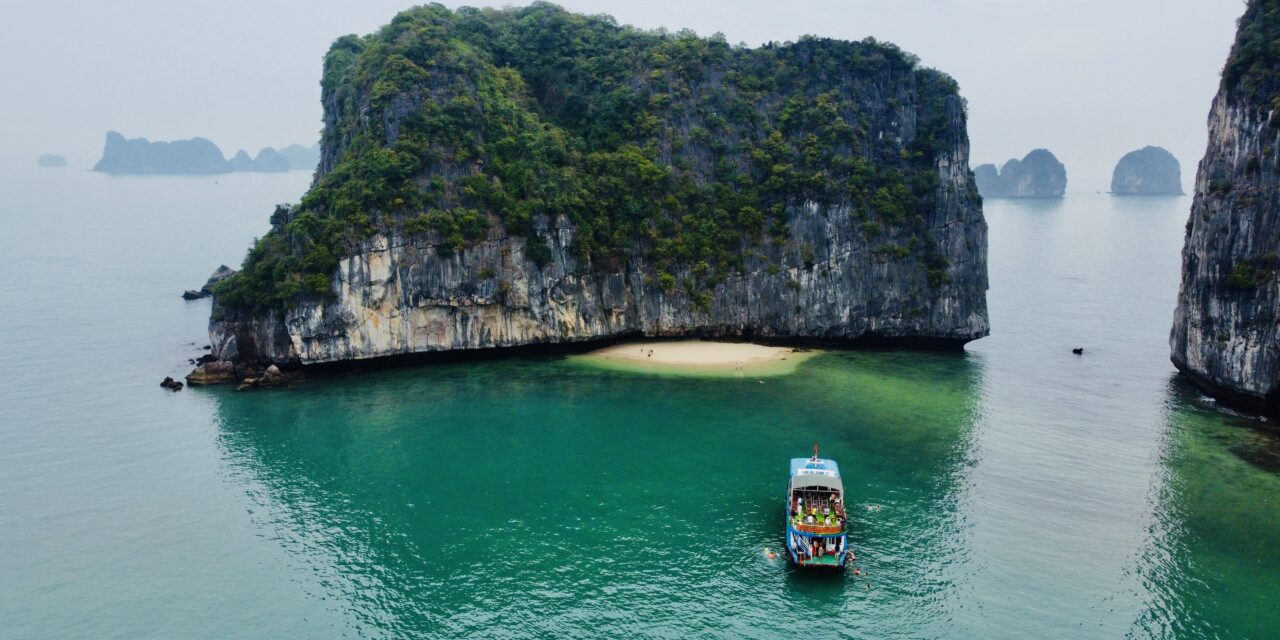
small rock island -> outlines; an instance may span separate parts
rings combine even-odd
[[[116,174],[193,175],[220,174],[232,172],[281,172],[293,169],[314,169],[317,163],[318,147],[309,148],[291,144],[287,154],[269,147],[263,148],[254,158],[241,149],[231,160],[227,160],[218,146],[207,139],[198,137],[185,140],[152,142],[144,138],[127,139],[117,131],[107,132],[103,155],[92,171]],[[292,158],[303,164],[295,167]]]
[[[1064,195],[1067,182],[1067,174],[1064,166],[1048,149],[1035,149],[1027,154],[1022,160],[1012,159],[1006,162],[998,171],[994,164],[985,164],[974,168],[973,172],[979,193],[985,198],[1047,198],[1060,197]]]
[[[64,156],[56,154],[41,154],[37,160],[37,165],[41,167],[56,168],[65,167],[69,164]]]
[[[1224,402],[1277,415],[1280,411],[1280,271],[1280,143],[1275,106],[1280,100],[1280,86],[1275,81],[1280,59],[1271,43],[1280,42],[1280,20],[1276,19],[1275,2],[1251,0],[1238,24],[1237,34],[1209,115],[1209,139],[1205,156],[1200,162],[1182,257],[1182,277],[1170,340],[1172,363],[1194,384]]]
[[[325,59],[321,93],[325,123],[317,178],[298,206],[279,206],[239,272],[216,284],[210,329],[214,357],[247,379],[256,370],[440,352],[596,342],[626,337],[743,338],[776,342],[881,343],[954,349],[987,333],[987,229],[969,168],[965,107],[955,81],[890,44],[813,38],[752,49],[732,46],[722,38],[635,30],[606,17],[575,15],[551,4],[516,8],[454,11],[437,4],[408,9],[375,34],[337,39]]]
[[[1183,195],[1181,183],[1181,168],[1177,159],[1165,149],[1153,146],[1148,146],[1141,149],[1130,152],[1123,156],[1114,169],[1111,184],[1111,193],[1119,195]]]

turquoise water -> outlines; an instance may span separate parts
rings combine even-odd
[[[309,176],[240,174],[216,178],[111,178],[79,171],[12,168],[0,173],[0,254],[5,258],[0,301],[0,636],[22,638],[582,637],[1276,637],[1280,617],[1280,442],[1264,423],[1223,412],[1179,382],[1167,360],[1167,340],[1188,198],[1135,199],[1079,194],[1058,202],[990,201],[992,335],[955,354],[862,351],[822,353],[786,376],[757,380],[649,375],[601,369],[571,358],[518,359],[397,369],[317,380],[285,392],[238,393],[225,388],[163,392],[159,378],[185,373],[202,344],[209,303],[178,298],[221,262],[236,263],[275,203],[297,199]],[[807,454],[815,441],[842,465],[854,510],[854,542],[865,577],[798,575],[763,553],[781,546],[786,459]]]

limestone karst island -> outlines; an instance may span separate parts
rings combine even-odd
[[[484,0],[433,3],[321,0],[259,2],[5,0],[3,135],[0,157],[0,545],[0,639],[139,639],[829,638],[1271,640],[1280,634],[1280,0],[1026,2],[850,0],[699,0],[695,2]]]
[[[435,5],[408,10],[374,35],[338,39],[324,59],[322,155],[315,181],[298,206],[276,208],[271,230],[252,248],[241,272],[217,285],[210,333],[218,361],[295,366],[431,352],[586,342],[632,336],[755,339],[833,344],[882,343],[956,348],[987,333],[986,225],[968,164],[969,142],[957,83],[892,45],[816,38],[752,48],[732,47],[724,39],[647,33],[543,5],[521,10],[453,12]],[[546,43],[562,39],[575,44],[571,56]]]
[[[1048,198],[1064,196],[1067,184],[1067,174],[1064,166],[1048,149],[1034,149],[1020,160],[1011,159],[998,169],[992,164],[979,165],[973,169],[976,186],[983,198]]]
[[[1181,166],[1175,157],[1164,148],[1148,146],[1141,149],[1129,152],[1120,159],[1113,171],[1111,183],[1111,193],[1121,195],[1183,195],[1181,179]]]

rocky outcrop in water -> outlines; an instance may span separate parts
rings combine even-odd
[[[234,275],[236,271],[225,265],[220,265],[210,276],[202,287],[198,290],[188,290],[184,292],[182,297],[188,300],[192,300],[210,296],[213,294],[214,288],[218,283]]]
[[[1209,141],[1205,156],[1200,162],[1182,257],[1182,280],[1170,339],[1172,362],[1182,373],[1207,392],[1230,403],[1276,413],[1280,392],[1280,259],[1280,115],[1276,108],[1278,93],[1275,79],[1280,63],[1271,44],[1280,40],[1280,14],[1274,1],[1251,0],[1239,24],[1239,31],[1209,115]]]
[[[1052,153],[1045,149],[1037,149],[1028,153],[1022,160],[1012,159],[1006,162],[1002,168],[998,170],[991,164],[980,165],[973,170],[979,193],[985,198],[1038,198],[1059,197],[1064,194],[1067,182],[1067,176],[1065,168]]]
[[[67,166],[68,162],[64,156],[56,154],[41,154],[37,160],[37,165],[41,167],[46,167],[55,168]]]
[[[192,386],[205,386],[230,383],[237,381],[236,367],[234,363],[226,360],[221,360],[199,364],[186,378],[187,383]]]
[[[340,39],[329,55],[324,81],[325,131],[316,185],[300,207],[277,209],[269,233],[238,276],[218,286],[210,328],[215,354],[224,361],[309,365],[432,352],[588,342],[630,335],[693,336],[841,343],[885,342],[954,348],[987,334],[986,227],[970,176],[964,105],[950,80],[881,45],[816,40],[737,53],[716,41],[686,40],[681,46],[705,58],[683,63],[678,76],[646,66],[625,70],[623,86],[599,78],[584,88],[566,85],[521,48],[565,36],[565,24],[585,22],[609,37],[628,37],[614,24],[539,5],[502,12],[455,14],[437,5],[411,10],[375,36],[395,45],[377,49],[358,39]],[[426,198],[433,208],[372,216],[372,234],[346,241],[337,252],[315,241],[334,212],[375,151],[391,161],[406,139],[414,140],[417,172],[405,188],[376,194],[385,207]],[[738,191],[768,190],[770,234],[763,237],[759,207],[744,208],[746,226],[727,253],[708,245],[701,261],[671,257],[681,243],[705,236],[681,225],[713,209],[672,220],[660,207],[681,207],[675,191],[732,178]],[[536,171],[557,171],[587,157],[576,173],[596,172],[609,186],[595,199],[625,192],[636,196],[568,215],[511,194],[522,173],[500,173],[523,161]],[[491,147],[469,143],[511,134],[490,127],[516,126],[542,121],[522,136],[602,136],[570,143],[597,151],[526,161],[517,136]],[[760,91],[748,74],[773,74],[784,59],[810,97],[793,99],[777,90],[743,101],[736,92]],[[441,62],[435,39],[459,19],[492,21],[493,25],[461,29],[447,50],[477,52],[478,60],[447,70],[423,71]],[[387,79],[366,88],[349,73],[356,56],[370,56],[369,69],[387,68]],[[806,173],[770,159],[776,153],[803,164],[803,144],[823,160]],[[468,112],[478,100],[493,101],[488,113],[504,113],[500,126]],[[632,183],[643,176],[671,183],[651,197]],[[649,220],[640,236],[625,236],[623,214]],[[635,46],[660,51],[676,40],[645,34]],[[613,86],[608,111],[593,111],[599,86]],[[510,99],[484,95],[495,86],[530,92]],[[511,40],[472,41],[505,27],[515,29]],[[332,271],[308,270],[329,255],[335,253]],[[610,129],[593,118],[634,117]],[[596,61],[618,49],[609,46],[581,57]],[[626,140],[652,144],[650,157]],[[433,146],[457,138],[466,149]],[[528,222],[517,221],[526,201],[531,203]],[[438,26],[424,31],[412,26],[419,19]],[[611,237],[599,234],[600,225],[616,225]],[[699,102],[726,104],[724,115]],[[489,131],[483,139],[457,127]],[[826,182],[837,191],[809,190]],[[728,202],[731,190],[708,202]],[[417,139],[421,127],[437,132]],[[665,60],[666,54],[630,60]]]
[[[1130,152],[1123,156],[1114,169],[1111,184],[1111,193],[1121,195],[1183,195],[1180,164],[1174,156],[1162,147],[1148,146],[1141,149]]]

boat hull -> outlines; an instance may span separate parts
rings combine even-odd
[[[847,533],[833,534],[812,534],[797,530],[788,523],[787,532],[786,547],[790,563],[797,568],[819,571],[844,571],[849,557],[847,542]],[[822,545],[826,545],[832,542],[839,552],[817,556],[801,555],[797,548],[819,539]]]

